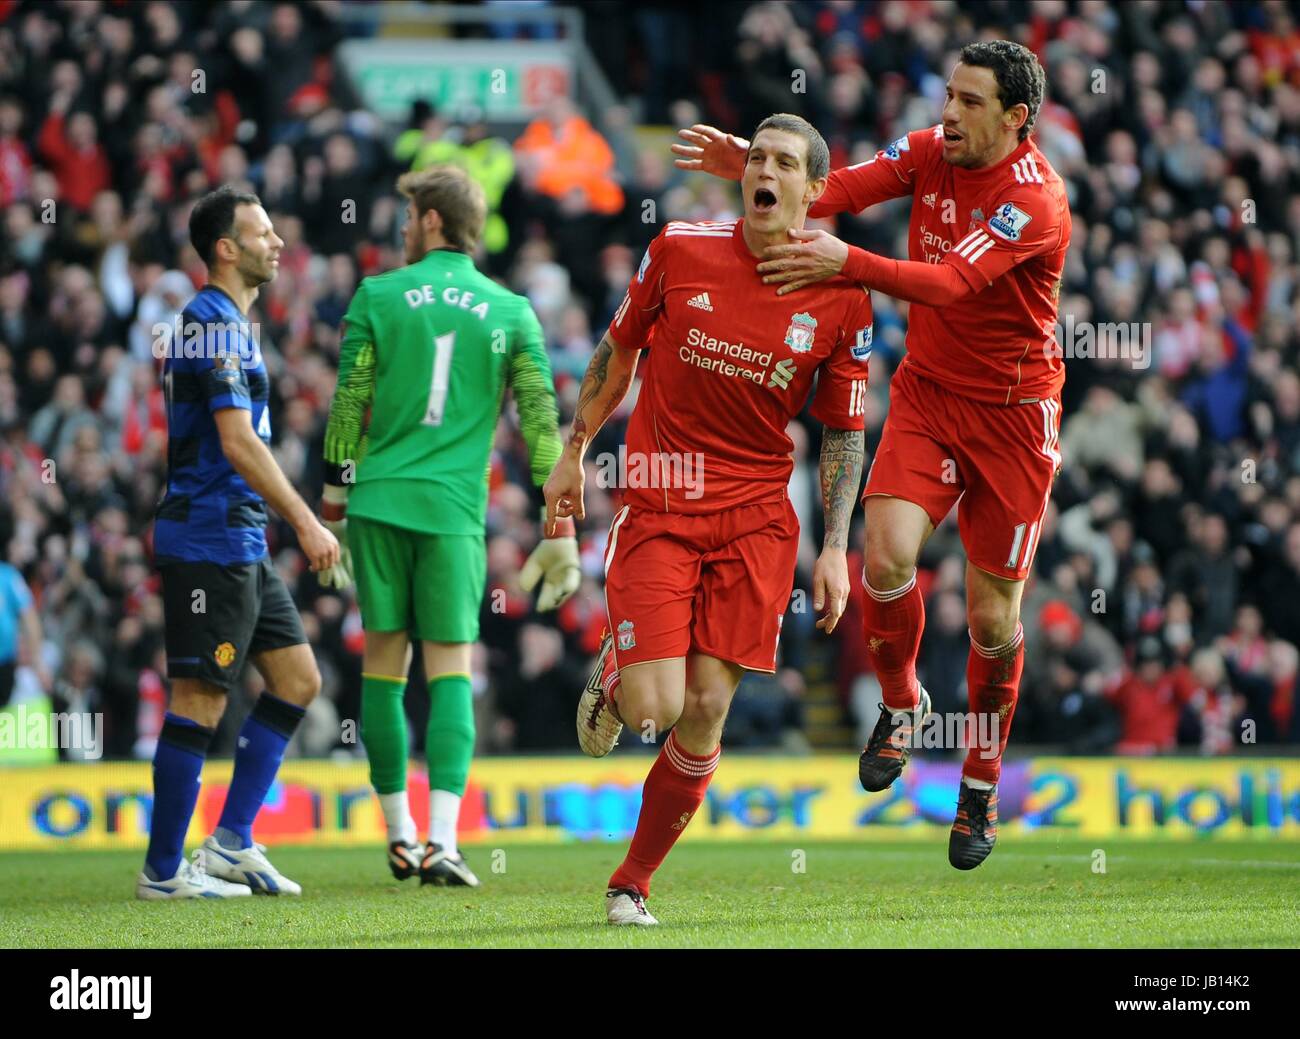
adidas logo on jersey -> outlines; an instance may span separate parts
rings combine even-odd
[[[714,308],[709,298],[708,291],[701,293],[687,301],[687,305],[711,312],[715,309]]]

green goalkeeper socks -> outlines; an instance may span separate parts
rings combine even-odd
[[[460,795],[464,792],[474,748],[475,730],[471,685],[469,675],[456,673],[438,676],[428,683],[430,707],[426,744],[430,788]],[[386,676],[363,674],[362,687],[361,735],[368,755],[371,783],[378,794],[383,795],[404,791],[407,784],[407,727],[403,701],[406,680]]]
[[[460,797],[464,793],[475,742],[475,727],[470,676],[462,673],[448,673],[429,680],[430,712],[427,729],[426,752],[430,789],[447,791]]]
[[[369,761],[371,783],[378,794],[384,795],[406,790],[408,743],[404,705],[405,679],[371,674],[362,674],[361,735]]]

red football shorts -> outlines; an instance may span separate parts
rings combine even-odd
[[[626,506],[617,513],[611,525],[605,560],[607,610],[617,666],[682,657],[692,650],[757,671],[774,672],[781,625],[792,591],[798,544],[799,522],[788,499],[704,515],[663,513]]]
[[[963,397],[913,372],[905,363],[892,378],[889,412],[862,498],[881,494],[910,501],[922,507],[936,527],[957,502],[959,533],[970,561],[981,570],[1005,579],[1024,580],[1029,573],[1059,463],[1060,396],[1019,405],[995,405]]]

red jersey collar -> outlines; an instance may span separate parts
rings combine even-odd
[[[738,256],[752,265],[762,262],[762,258],[754,256],[750,251],[743,237],[744,218],[740,217],[735,223],[732,236],[733,246]]]

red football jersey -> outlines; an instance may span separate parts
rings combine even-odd
[[[642,385],[627,431],[625,483],[628,501],[640,509],[697,514],[782,499],[793,467],[787,424],[801,411],[817,379],[811,414],[827,427],[862,430],[872,331],[871,299],[863,287],[842,278],[829,279],[785,297],[776,296],[776,286],[763,283],[738,221],[668,224],[651,243],[610,326],[609,335],[623,348],[652,347],[641,365]]]
[[[827,190],[809,212],[815,218],[860,209],[891,198],[913,195],[908,254],[913,261],[953,264],[977,293],[942,308],[913,303],[910,307],[905,365],[959,394],[995,404],[1019,404],[1056,396],[1064,382],[1064,367],[1055,339],[1061,278],[1072,227],[1064,184],[1030,137],[997,166],[974,170],[953,166],[942,159],[942,126],[908,133],[864,163],[831,172]]]

